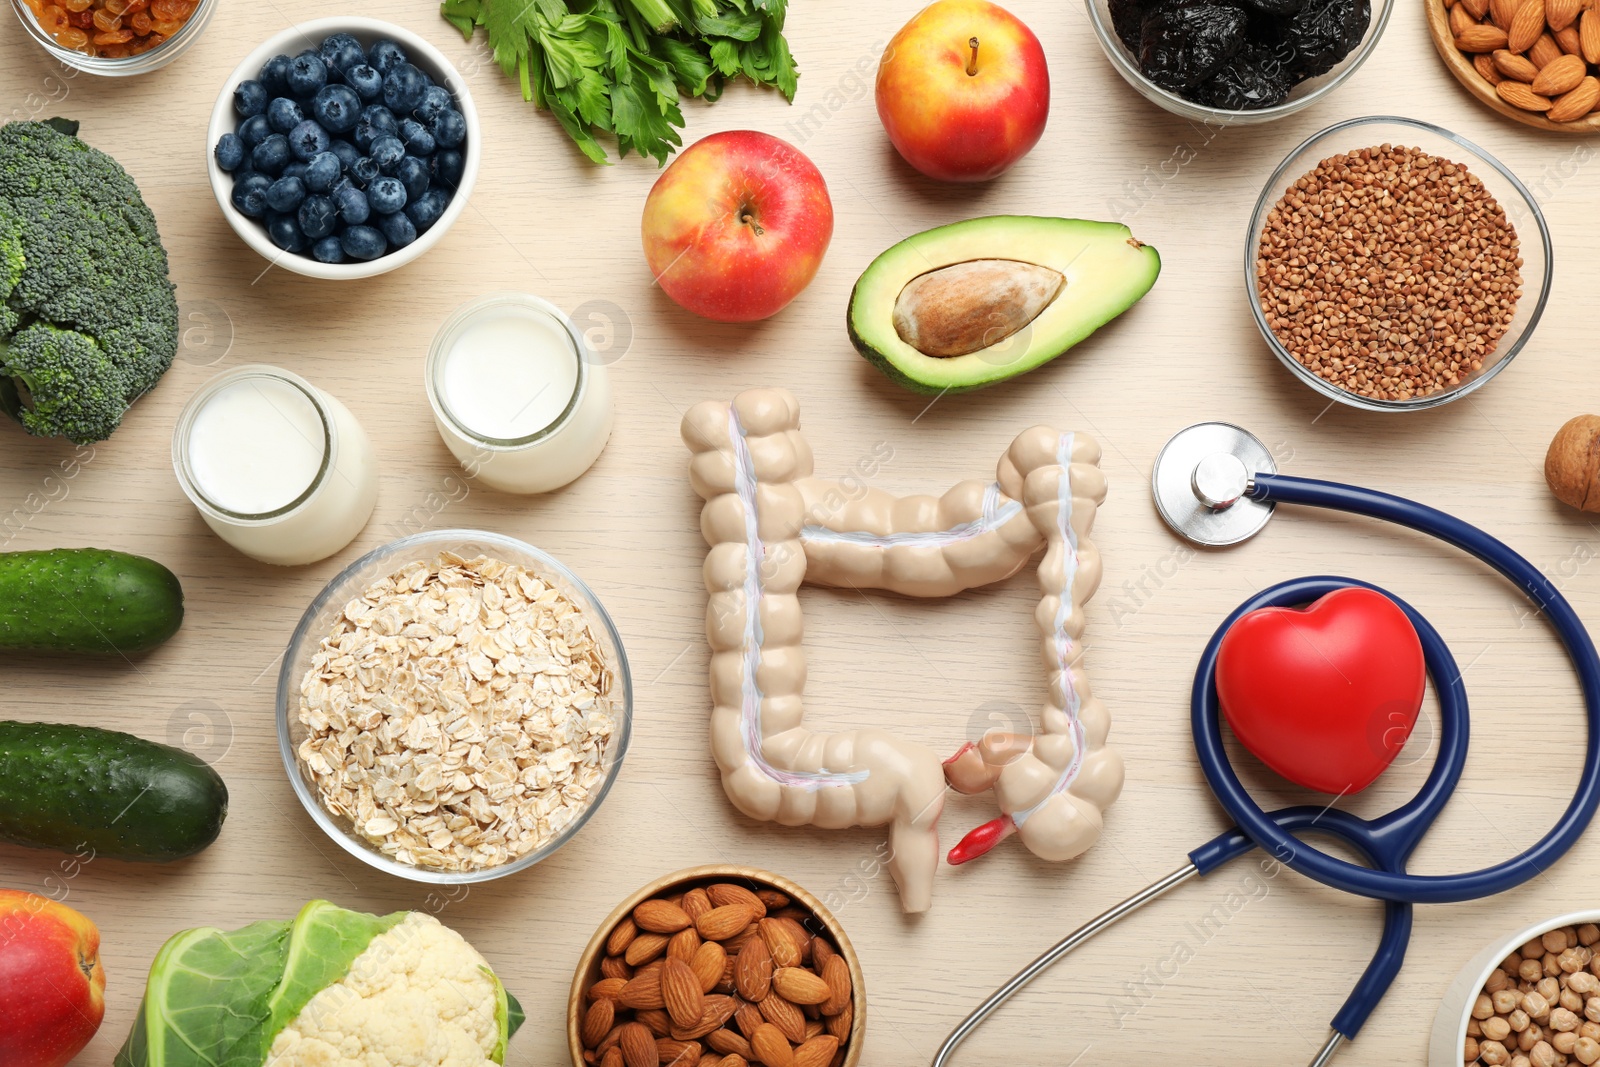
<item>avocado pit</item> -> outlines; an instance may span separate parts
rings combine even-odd
[[[1064,274],[1039,264],[1009,259],[976,259],[953,264],[915,276],[900,292],[891,315],[894,327],[901,340],[925,355],[942,358],[966,355],[1000,343],[1025,328],[1061,293],[1066,281]]]

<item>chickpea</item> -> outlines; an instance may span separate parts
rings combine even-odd
[[[1600,927],[1593,923],[1586,923],[1577,927],[1576,932],[1580,945],[1591,946],[1600,940]]]
[[[1544,967],[1540,958],[1536,957],[1529,959],[1524,959],[1518,970],[1519,977],[1525,982],[1536,982],[1544,976]]]
[[[1570,974],[1582,971],[1588,964],[1593,957],[1592,951],[1585,947],[1579,946],[1566,949],[1558,955],[1558,962],[1564,972]]]
[[[1507,974],[1504,970],[1497,968],[1490,973],[1485,983],[1484,989],[1492,994],[1505,989],[1509,980]]]
[[[1478,1059],[1479,1051],[1479,1045],[1477,1039],[1469,1036],[1465,1040],[1464,1045],[1463,1060],[1469,1064]]]
[[[1545,1018],[1549,1011],[1549,1003],[1542,994],[1535,990],[1535,991],[1524,994],[1520,1002],[1520,1006],[1532,1019],[1537,1020]],[[1477,1015],[1477,1008],[1475,1004],[1473,1015]],[[1600,997],[1593,1000],[1600,1001]],[[1490,1007],[1492,1015],[1492,1003]]]
[[[1527,942],[1518,949],[1519,954],[1525,959],[1531,958],[1536,959],[1541,958],[1545,951],[1543,944],[1541,939],[1536,938]]]
[[[1558,957],[1553,953],[1547,953],[1542,959],[1542,974],[1549,977],[1559,976],[1562,972],[1558,961]]]
[[[1566,1031],[1576,1031],[1580,1021],[1577,1015],[1564,1007],[1556,1007],[1551,1010],[1549,1018],[1549,1025],[1551,1029],[1559,1032]]]
[[[1472,1018],[1483,1021],[1496,1013],[1491,998],[1487,995],[1480,993],[1474,1003],[1471,1013]]]
[[[1467,1024],[1466,1032],[1468,1036],[1478,1037],[1482,1036],[1481,1024],[1479,1020],[1469,1017]]]
[[[1509,1062],[1510,1055],[1505,1046],[1499,1042],[1491,1041],[1485,1041],[1479,1043],[1479,1061],[1492,1067],[1499,1067]]]
[[[1582,997],[1569,988],[1562,990],[1559,999],[1560,1006],[1568,1011],[1576,1013],[1582,1010],[1584,1001]]]
[[[1495,1016],[1485,1020],[1480,1024],[1482,1036],[1492,1040],[1504,1042],[1511,1032],[1511,1027],[1506,1018]]]
[[[1600,1061],[1600,1042],[1591,1037],[1584,1036],[1579,1038],[1572,1053],[1578,1061],[1586,1067]]]
[[[1555,1034],[1551,1039],[1551,1043],[1558,1053],[1569,1056],[1575,1048],[1578,1036],[1575,1032],[1563,1032]]]
[[[1586,1002],[1584,1012],[1585,1017],[1592,1022],[1600,1022],[1600,996],[1590,996]]]
[[[1581,971],[1567,977],[1566,982],[1568,988],[1582,996],[1600,989],[1600,979],[1589,973]]]
[[[1526,1012],[1518,1008],[1509,1013],[1508,1021],[1513,1031],[1519,1033],[1527,1029],[1530,1024],[1530,1019]]]
[[[1567,933],[1563,928],[1545,932],[1540,940],[1545,952],[1550,953],[1556,953],[1568,948]]]
[[[1526,1054],[1519,1051],[1512,1056],[1510,1067],[1531,1067],[1531,1062]]]
[[[1536,990],[1547,1002],[1552,1003],[1558,999],[1560,987],[1559,981],[1553,977],[1548,977],[1536,983]]]
[[[1588,1037],[1600,1043],[1600,1023],[1586,1021],[1581,1023],[1578,1032],[1580,1037]]]
[[[1500,964],[1500,969],[1509,974],[1516,973],[1520,966],[1522,959],[1520,952],[1514,951]]]
[[[1521,999],[1521,994],[1513,989],[1504,989],[1492,995],[1491,1002],[1496,1014],[1507,1014],[1516,1008]]]
[[[1531,1024],[1519,1034],[1517,1042],[1518,1048],[1525,1052],[1530,1051],[1537,1043],[1543,1039],[1543,1030],[1536,1024]]]
[[[1533,1067],[1556,1067],[1558,1056],[1557,1051],[1547,1042],[1540,1040],[1528,1054]]]

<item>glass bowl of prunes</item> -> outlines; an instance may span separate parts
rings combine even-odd
[[[1342,83],[1372,52],[1388,21],[1394,0],[1085,0],[1100,43],[1117,72],[1142,95],[1168,111],[1194,121],[1223,124],[1268,122],[1310,105]]]

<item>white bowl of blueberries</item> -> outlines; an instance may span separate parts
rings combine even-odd
[[[437,49],[409,30],[375,19],[340,17],[305,22],[264,42],[236,68],[216,100],[208,132],[210,182],[229,224],[251,248],[276,265],[306,276],[330,279],[367,278],[408,264],[438,242],[464,209],[479,168],[479,119],[463,78]]]

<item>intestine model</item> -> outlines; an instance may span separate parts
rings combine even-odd
[[[947,785],[965,793],[993,789],[1002,815],[969,833],[949,854],[953,864],[977,857],[1014,832],[1040,858],[1065,861],[1090,848],[1102,830],[1102,813],[1120,793],[1124,768],[1106,742],[1110,721],[1080,668],[1083,604],[1099,583],[1101,562],[1087,535],[1105,491],[1097,444],[1089,437],[1036,426],[1020,434],[1000,460],[996,482],[962,481],[940,496],[900,496],[814,477],[812,452],[799,430],[799,405],[787,390],[752,388],[728,403],[697,403],[682,420],[695,492],[704,500],[700,527],[709,547],[704,567],[711,660],[712,748],[729,800],[752,818],[798,826],[890,825],[891,873],[907,912],[927,910],[938,863],[937,827]],[[1042,543],[1048,547],[1037,571],[1042,595],[1036,611],[1048,688],[1038,735],[992,731],[943,762],[927,747],[877,728],[825,734],[806,727],[802,700],[806,672],[798,591],[802,583],[882,590],[917,597],[943,597],[1010,577],[1024,566]]]

